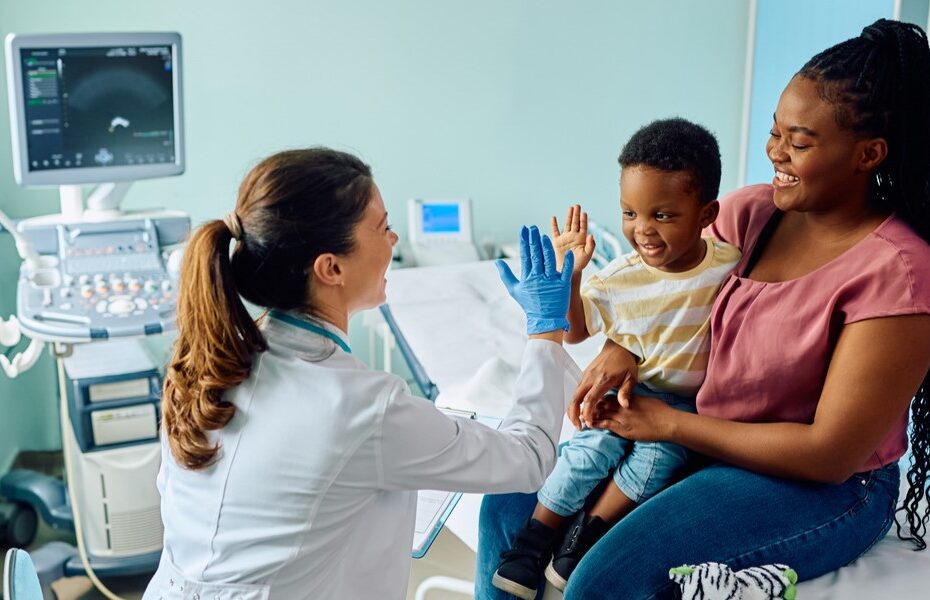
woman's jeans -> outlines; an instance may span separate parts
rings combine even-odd
[[[664,490],[622,519],[589,551],[571,577],[565,592],[565,599],[619,598],[626,600],[674,598],[675,585],[668,579],[669,568],[711,561],[724,563],[735,570],[771,563],[783,563],[794,569],[802,580],[810,580],[852,562],[883,537],[891,527],[899,488],[899,472],[897,464],[854,476],[840,485],[801,482],[765,476],[720,463],[706,467]],[[476,580],[476,600],[510,597],[491,585],[491,576],[500,562],[499,554],[511,546],[513,537],[534,510],[536,494],[486,495],[481,509]],[[544,588],[541,578],[539,596]]]

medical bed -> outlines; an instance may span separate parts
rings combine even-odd
[[[391,270],[388,275],[387,304],[381,308],[382,314],[420,389],[438,405],[464,409],[491,416],[504,416],[512,403],[510,393],[516,377],[525,340],[525,320],[520,309],[507,294],[491,261],[431,267]],[[798,598],[805,600],[869,600],[889,598],[930,598],[930,550],[914,552],[911,545],[898,539],[893,528],[890,533],[857,561],[835,572],[798,586]],[[477,518],[481,495],[465,495],[445,525],[474,551],[477,545]],[[567,346],[568,353],[583,368],[599,352],[604,340],[603,336],[596,336],[579,345]],[[562,434],[564,440],[574,431],[566,419]],[[546,598],[558,598],[558,592],[548,591]]]

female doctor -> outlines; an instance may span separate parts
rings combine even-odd
[[[318,148],[281,152],[259,163],[242,182],[235,210],[224,220],[205,223],[190,239],[181,272],[177,341],[167,374],[163,400],[163,460],[158,480],[165,533],[161,563],[143,598],[228,599],[405,598],[418,488],[479,492],[535,492],[553,466],[565,402],[567,355],[560,344],[568,305],[571,264],[557,273],[551,243],[534,228],[523,230],[521,245],[523,280],[519,282],[503,263],[498,264],[505,285],[527,314],[529,339],[515,390],[515,405],[497,431],[473,421],[449,418],[424,399],[412,396],[404,382],[394,375],[367,369],[351,352],[346,333],[350,315],[385,302],[385,274],[398,236],[390,230],[384,205],[368,166],[350,154]],[[259,324],[253,321],[239,297],[269,310]],[[228,249],[231,239],[237,240],[230,260]]]

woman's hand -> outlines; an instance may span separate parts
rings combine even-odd
[[[580,274],[591,260],[595,249],[595,243],[592,235],[587,234],[587,213],[582,212],[580,205],[573,205],[568,209],[564,229],[560,231],[557,219],[554,215],[551,220],[553,245],[556,253],[556,266],[558,270],[562,271],[562,263],[565,255],[569,253],[574,254],[573,274]]]
[[[590,411],[593,410],[594,404],[599,400],[612,388],[618,388],[619,403],[623,406],[628,406],[633,389],[637,382],[638,372],[637,358],[627,350],[607,339],[599,355],[585,369],[567,413],[569,418],[575,427],[580,430],[583,422],[590,423],[593,416]]]
[[[557,270],[555,254],[551,240],[545,235],[541,236],[537,228],[534,226],[521,229],[521,280],[517,279],[507,264],[500,259],[496,263],[501,279],[510,294],[518,303],[525,312],[527,319],[527,333],[531,335],[554,331],[561,331],[568,328],[567,314],[570,300],[573,255],[566,255],[564,269],[561,273]]]
[[[596,401],[592,409],[592,419],[589,423],[591,427],[608,430],[620,436],[633,441],[671,441],[674,418],[680,414],[685,414],[670,407],[658,398],[636,395],[626,408],[621,405],[616,396],[609,394]]]

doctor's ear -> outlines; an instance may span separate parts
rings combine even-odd
[[[338,256],[332,253],[325,253],[318,256],[313,262],[312,269],[313,279],[320,284],[332,286],[339,286],[343,284],[344,271]]]

